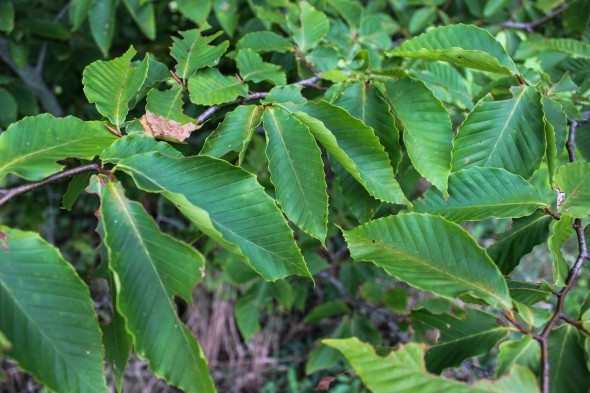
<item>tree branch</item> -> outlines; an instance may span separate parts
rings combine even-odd
[[[216,105],[210,107],[197,117],[198,124],[202,124],[216,112],[222,108],[226,106],[238,104],[251,100],[260,99],[265,97],[270,93],[266,92],[254,92],[245,97],[237,99],[227,103]],[[311,87],[319,80],[321,79],[321,75],[315,75],[313,77],[293,83],[290,85]]]
[[[64,112],[56,97],[50,89],[46,85],[42,77],[40,68],[33,67],[28,64],[21,68],[16,63],[10,55],[8,46],[8,42],[5,38],[0,36],[0,59],[5,62],[10,69],[21,79],[26,86],[39,100],[45,111],[52,114],[57,117],[63,116]],[[43,51],[40,56],[44,57]]]
[[[80,173],[91,171],[100,171],[100,165],[96,163],[93,163],[69,169],[51,176],[41,181],[27,184],[8,189],[0,189],[0,207],[17,196],[45,185]]]
[[[552,317],[545,327],[540,335],[537,339],[540,343],[541,347],[541,354],[542,368],[541,383],[542,393],[549,393],[550,389],[550,382],[549,378],[550,368],[548,353],[548,345],[547,340],[552,330],[561,318],[567,321],[570,319],[563,315],[563,311],[566,297],[570,290],[573,288],[578,277],[583,263],[589,257],[585,233],[580,218],[575,218],[573,226],[577,236],[579,253],[575,262],[569,272],[565,287],[560,291],[556,293],[557,299],[557,303],[555,311]],[[569,135],[566,144],[570,162],[576,162],[575,141],[575,132],[579,122],[571,121]]]
[[[319,277],[331,283],[338,291],[342,296],[344,301],[359,308],[362,313],[366,315],[371,316],[380,321],[385,323],[388,327],[399,340],[400,342],[405,343],[409,342],[410,338],[401,330],[396,322],[392,320],[391,315],[379,308],[370,305],[358,299],[349,292],[342,282],[325,271],[318,274]]]
[[[560,7],[551,12],[543,17],[531,22],[515,22],[511,20],[502,23],[497,25],[497,27],[502,28],[512,28],[525,30],[528,32],[532,33],[534,28],[540,25],[557,16],[566,10],[570,5],[566,2]]]

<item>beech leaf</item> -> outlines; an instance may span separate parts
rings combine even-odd
[[[189,137],[192,131],[198,130],[201,126],[195,123],[182,124],[172,120],[168,120],[161,116],[155,114],[149,111],[147,111],[145,115],[141,118],[141,123],[145,129],[145,135],[155,137],[155,138],[173,142],[184,141]]]

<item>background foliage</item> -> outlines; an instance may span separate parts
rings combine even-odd
[[[586,228],[590,207],[590,42],[590,1],[348,0],[68,1],[0,0],[0,346],[2,391],[95,392],[110,390],[213,392],[304,392],[312,389],[336,392],[452,391],[589,392],[589,318]]]

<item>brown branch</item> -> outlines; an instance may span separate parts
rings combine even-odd
[[[5,62],[8,66],[22,81],[26,86],[39,100],[45,111],[52,114],[57,117],[63,116],[64,112],[55,95],[47,86],[42,77],[40,63],[45,57],[42,50],[38,64],[34,67],[28,64],[21,68],[12,58],[8,49],[8,42],[5,38],[0,36],[0,59]]]
[[[512,28],[526,30],[527,32],[532,33],[534,28],[540,25],[557,16],[563,12],[569,7],[569,3],[564,3],[563,5],[545,16],[534,21],[528,22],[515,22],[511,20],[502,23],[497,25],[497,27],[502,28]]]
[[[294,49],[296,54],[298,58],[305,67],[314,74],[317,75],[319,72],[305,57],[298,46],[295,46]]]
[[[96,163],[93,163],[69,169],[51,176],[41,181],[27,184],[8,189],[0,189],[0,206],[1,206],[17,196],[45,185],[80,173],[91,171],[100,171],[100,165]]]
[[[510,323],[518,329],[521,333],[529,335],[536,339],[540,339],[541,338],[537,334],[530,330],[524,327],[521,323],[516,320],[512,314],[506,311],[503,311],[502,314]]]
[[[563,320],[567,323],[572,325],[573,326],[582,333],[590,337],[590,331],[589,331],[579,322],[568,317],[562,314],[561,319]]]
[[[541,348],[541,367],[542,372],[541,379],[541,385],[542,393],[549,393],[550,389],[550,382],[549,378],[550,370],[548,347],[547,340],[552,330],[561,318],[570,324],[569,319],[563,313],[566,296],[574,286],[579,275],[583,262],[589,257],[585,234],[581,224],[581,218],[575,218],[573,226],[577,236],[579,253],[575,262],[569,272],[565,287],[560,291],[554,294],[557,296],[557,304],[553,316],[544,328],[541,334],[536,339],[540,342]],[[566,144],[570,162],[576,162],[575,141],[575,134],[578,123],[572,120],[570,127],[569,135]]]
[[[248,96],[236,99],[227,103],[216,105],[210,107],[197,117],[198,124],[202,124],[208,119],[216,112],[222,108],[230,105],[234,105],[243,103],[247,101],[264,98],[270,93],[266,92],[255,92],[248,95]],[[319,80],[321,79],[321,75],[318,74],[310,78],[293,83],[290,85],[311,87]]]

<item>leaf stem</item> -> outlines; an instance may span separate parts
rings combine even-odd
[[[570,5],[566,2],[560,7],[556,9],[550,13],[534,21],[528,22],[515,22],[511,20],[498,24],[497,27],[502,28],[512,28],[525,30],[530,33],[532,33],[534,28],[540,25],[557,16],[566,10]]]
[[[215,105],[210,107],[197,117],[198,123],[196,124],[202,124],[208,119],[216,112],[222,108],[231,105],[240,104],[252,100],[263,98],[267,96],[269,92],[254,92],[245,97],[239,98],[229,102],[223,104]],[[300,86],[312,87],[317,81],[321,79],[321,75],[317,74],[307,79],[292,83],[291,85]]]

